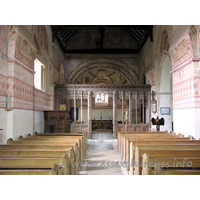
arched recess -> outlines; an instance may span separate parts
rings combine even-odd
[[[93,59],[95,60],[90,60],[83,63],[76,67],[74,71],[69,75],[67,83],[70,84],[78,84],[79,82],[80,77],[89,72],[91,72],[91,70],[99,70],[99,75],[98,79],[99,81],[102,77],[104,79],[103,82],[98,82],[96,78],[96,80],[91,80],[94,82],[90,82],[88,83],[95,84],[95,83],[102,84],[112,84],[112,82],[109,75],[107,74],[112,73],[107,71],[108,70],[112,70],[114,74],[115,72],[116,74],[116,79],[118,78],[117,76],[121,75],[124,79],[124,84],[139,84],[138,78],[135,72],[127,65],[119,61],[110,59]]]
[[[173,87],[172,80],[172,75],[171,73],[172,67],[170,55],[165,51],[163,51],[160,62],[158,72],[158,76],[157,80],[158,80],[157,90],[158,110],[158,114],[159,118],[164,118],[165,120],[165,125],[160,127],[160,130],[163,131],[168,130],[168,132],[172,131],[173,129],[173,92],[172,85]]]
[[[59,73],[59,84],[65,84],[64,74],[64,70],[63,65],[60,61],[58,69]]]

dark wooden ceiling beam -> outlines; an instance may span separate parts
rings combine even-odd
[[[134,41],[138,43],[139,42],[139,38],[136,36],[135,35],[132,31],[131,29],[126,29],[129,33],[131,37],[132,37]]]
[[[69,38],[75,31],[73,30],[69,31],[67,33],[63,38],[64,41],[66,42]]]
[[[135,54],[139,53],[139,50],[137,49],[90,49],[84,50],[86,49],[82,50],[66,50],[65,48],[64,53],[67,54]]]
[[[62,49],[65,54],[135,54],[139,53],[143,45],[149,36],[150,36],[151,42],[153,41],[153,25],[51,25],[52,31],[52,42],[54,42],[55,37],[56,37]],[[82,29],[89,29],[92,28],[97,28],[100,30],[101,34],[101,41],[99,45],[99,49],[90,49],[82,50],[77,48],[76,50],[67,50],[66,47],[66,42],[77,30]],[[126,29],[138,45],[138,49],[104,49],[103,46],[103,40],[104,30],[107,28],[119,28]]]
[[[133,34],[138,40],[139,42],[141,40],[141,36],[133,29],[131,29],[131,30]]]
[[[66,30],[75,30],[82,29],[99,28],[131,28],[136,29],[134,28],[141,29],[147,30],[152,29],[152,25],[51,25],[53,31]]]
[[[143,30],[134,29],[134,30],[140,37],[140,38],[144,37],[144,33]]]

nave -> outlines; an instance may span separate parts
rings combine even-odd
[[[200,140],[196,140],[191,136],[186,137],[182,134],[177,134],[173,132],[168,133],[167,131],[154,132],[117,132],[117,139],[112,139],[112,132],[99,132],[93,133],[93,139],[87,139],[87,134],[71,133],[40,133],[28,134],[27,137],[19,136],[18,140],[8,139],[6,145],[0,145],[0,175],[200,175]]]

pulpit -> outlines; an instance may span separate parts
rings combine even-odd
[[[46,133],[68,133],[69,131],[69,111],[63,111],[59,110],[61,111],[44,111],[44,126],[45,124],[44,131]]]

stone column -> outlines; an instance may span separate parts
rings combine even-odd
[[[117,112],[116,97],[116,91],[113,91],[113,138],[116,138],[117,134]]]
[[[88,91],[88,134],[89,138],[92,138],[92,120],[91,113],[92,115],[91,108],[91,91]]]
[[[74,124],[76,124],[76,91],[74,91]]]
[[[129,91],[129,124],[132,124],[132,104],[131,91]]]

